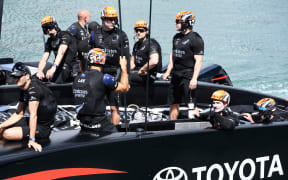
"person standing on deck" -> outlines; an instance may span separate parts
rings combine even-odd
[[[53,82],[58,83],[64,83],[73,81],[73,75],[77,74],[75,67],[77,67],[77,47],[76,40],[69,32],[65,31],[61,31],[55,19],[51,16],[45,16],[41,21],[42,30],[45,35],[49,35],[49,37],[45,44],[45,49],[39,64],[38,67],[38,71],[36,75],[42,81],[45,77]],[[49,58],[51,51],[53,51],[55,56],[54,62],[51,68],[47,72],[45,76],[43,71]]]
[[[51,126],[54,122],[54,118],[57,110],[57,105],[56,100],[51,90],[42,82],[36,78],[31,78],[31,74],[29,69],[23,63],[19,62],[14,65],[12,71],[11,76],[17,81],[17,86],[21,88],[20,99],[16,112],[7,120],[0,124],[0,139],[11,140],[13,141],[18,140],[24,140],[29,138],[28,147],[33,147],[35,151],[42,151],[42,146],[35,141],[38,139],[49,138],[51,131]],[[24,117],[24,112],[27,107],[29,108],[29,112],[30,116],[29,118]]]
[[[91,18],[90,13],[88,10],[82,10],[77,13],[78,18],[78,21],[72,24],[67,30],[67,31],[71,33],[73,37],[75,37],[77,41],[77,47],[78,47],[80,42],[84,40],[89,39],[89,35],[88,28],[87,26],[90,21]],[[78,62],[79,66],[77,67],[81,68],[77,71],[79,72],[81,71],[82,73],[82,69],[86,69],[82,67],[85,66],[85,62],[81,61],[84,59],[81,59],[81,55],[82,54],[78,53]]]
[[[76,107],[77,117],[80,121],[81,130],[98,134],[100,135],[103,134],[116,132],[117,130],[113,124],[107,119],[106,113],[106,108],[105,97],[108,97],[112,95],[112,91],[125,93],[129,90],[130,86],[129,86],[127,70],[127,61],[125,57],[121,57],[119,62],[121,70],[121,77],[120,82],[117,82],[114,77],[108,74],[104,74],[101,72],[103,67],[105,63],[105,54],[103,50],[98,48],[94,48],[90,50],[88,56],[90,69],[86,71],[75,78],[73,85],[73,91]]]
[[[88,70],[88,52],[92,49],[90,44],[89,43],[89,38],[83,40],[82,40],[77,44],[78,56],[78,57],[80,61],[80,68],[81,72]],[[89,37],[99,28],[102,27],[95,21],[93,21],[89,23],[88,26]]]
[[[125,32],[121,32],[118,26],[118,15],[116,9],[108,6],[104,8],[101,12],[102,27],[98,29],[90,37],[91,48],[99,48],[104,49],[106,56],[106,62],[102,69],[103,73],[107,73],[113,76],[117,76],[117,71],[120,66],[119,62],[121,53],[121,43],[123,50],[123,54],[126,58],[128,62],[127,65],[128,74],[130,67],[130,62],[129,43],[128,38]],[[118,100],[118,94],[115,92],[111,95],[109,101],[111,109],[111,120],[113,124],[119,124],[120,120],[120,115],[118,105],[119,107]]]
[[[168,67],[162,78],[165,80],[168,80],[168,76],[172,73],[172,77],[171,81],[169,94],[170,112],[170,120],[175,120],[178,118],[179,110],[179,104],[184,103],[188,104],[189,100],[191,101],[191,97],[194,103],[196,102],[195,91],[197,87],[197,81],[201,68],[203,60],[204,52],[204,42],[202,38],[198,33],[193,31],[193,26],[195,22],[195,15],[188,11],[182,11],[177,14],[176,19],[176,30],[180,32],[176,34],[173,39],[173,47],[172,52],[170,55]]]

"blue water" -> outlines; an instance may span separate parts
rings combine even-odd
[[[288,98],[288,0],[282,0],[265,1],[261,0],[218,0],[220,1],[208,0],[195,1],[189,0],[153,0],[153,10],[152,15],[151,32],[152,36],[160,42],[163,50],[163,58],[164,64],[168,63],[169,54],[171,50],[172,37],[176,32],[174,23],[177,12],[184,10],[191,10],[196,16],[196,22],[194,30],[200,33],[205,42],[205,54],[203,67],[216,63],[222,65],[229,75],[235,87],[261,92],[285,98]],[[17,61],[39,61],[42,55],[43,47],[42,31],[40,26],[40,22],[43,17],[47,15],[53,15],[57,20],[60,27],[64,29],[77,20],[77,12],[82,9],[88,9],[91,13],[92,19],[100,22],[100,11],[105,6],[113,6],[118,9],[118,0],[72,0],[4,0],[4,9],[2,35],[0,42],[0,57],[12,57]],[[130,52],[135,41],[133,29],[134,23],[138,20],[143,19],[148,21],[149,9],[149,0],[121,0],[123,29],[128,35],[130,42]],[[51,57],[49,61],[53,60]]]

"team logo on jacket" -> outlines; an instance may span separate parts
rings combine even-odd
[[[183,40],[182,44],[185,45],[188,43],[189,43],[190,40],[188,39],[184,41]]]
[[[154,180],[188,180],[188,177],[185,171],[182,169],[178,167],[168,167],[164,169],[163,169],[156,174],[153,179]]]

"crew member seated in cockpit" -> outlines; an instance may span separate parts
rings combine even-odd
[[[197,109],[195,111],[195,115],[199,118],[204,120],[208,120],[211,124],[213,128],[221,130],[231,130],[235,128],[239,123],[239,119],[238,115],[231,110],[228,106],[229,106],[230,98],[230,94],[226,91],[222,90],[218,90],[214,92],[213,93],[211,97],[212,103],[212,107],[209,109],[205,110],[200,113],[199,113]]]
[[[264,98],[255,103],[254,105],[254,109],[258,111],[257,112],[251,113],[244,113],[242,114],[243,118],[244,118],[253,124],[258,123],[265,123],[267,124],[273,122],[285,121],[285,117],[284,116],[288,114],[285,110],[281,113],[282,112],[277,112],[277,106],[276,101],[272,98]]]

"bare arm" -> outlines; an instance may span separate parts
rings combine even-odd
[[[150,55],[149,66],[149,70],[153,68],[158,64],[159,60],[159,54],[157,53],[153,53],[155,54]],[[141,67],[138,73],[140,75],[145,75],[148,73],[146,72],[148,68],[148,63],[147,63]]]
[[[132,71],[135,67],[135,57],[133,56],[131,56],[130,61],[130,68]]]
[[[45,76],[43,72],[44,69],[46,65],[48,58],[49,60],[50,53],[48,52],[44,52],[41,59],[39,64],[38,67],[38,71],[36,75],[38,78],[42,80]]]
[[[163,74],[162,79],[168,81],[168,76],[170,75],[173,68],[173,65],[172,54],[173,56],[172,51],[169,58],[169,62],[166,72]]]
[[[64,55],[68,48],[68,46],[64,44],[61,44],[59,48],[58,53],[55,59],[54,64],[56,64],[58,67],[61,62],[64,56]],[[47,72],[46,77],[47,79],[51,79],[53,76],[56,70],[56,66],[52,66]]]
[[[21,120],[24,116],[25,104],[21,102],[20,102],[15,113],[12,114],[10,118],[9,118],[1,124],[0,125],[0,129],[3,129],[15,124],[16,123]]]
[[[127,61],[125,55],[124,57],[120,57],[121,74],[121,78],[119,83],[118,84],[117,88],[114,90],[117,92],[126,93],[130,89],[129,80],[128,82],[127,66]]]
[[[37,112],[39,104],[39,101],[30,101],[29,104],[29,111],[30,115],[29,124],[30,133],[29,134],[29,138],[35,138],[36,131],[37,125]],[[36,142],[32,140],[29,140],[28,145],[29,149],[31,146],[33,147],[35,151],[42,151],[42,146]]]
[[[194,71],[193,76],[191,80],[189,85],[189,89],[192,89],[190,90],[197,88],[197,80],[202,66],[203,60],[203,55],[194,55],[195,60],[196,62],[194,66]]]

